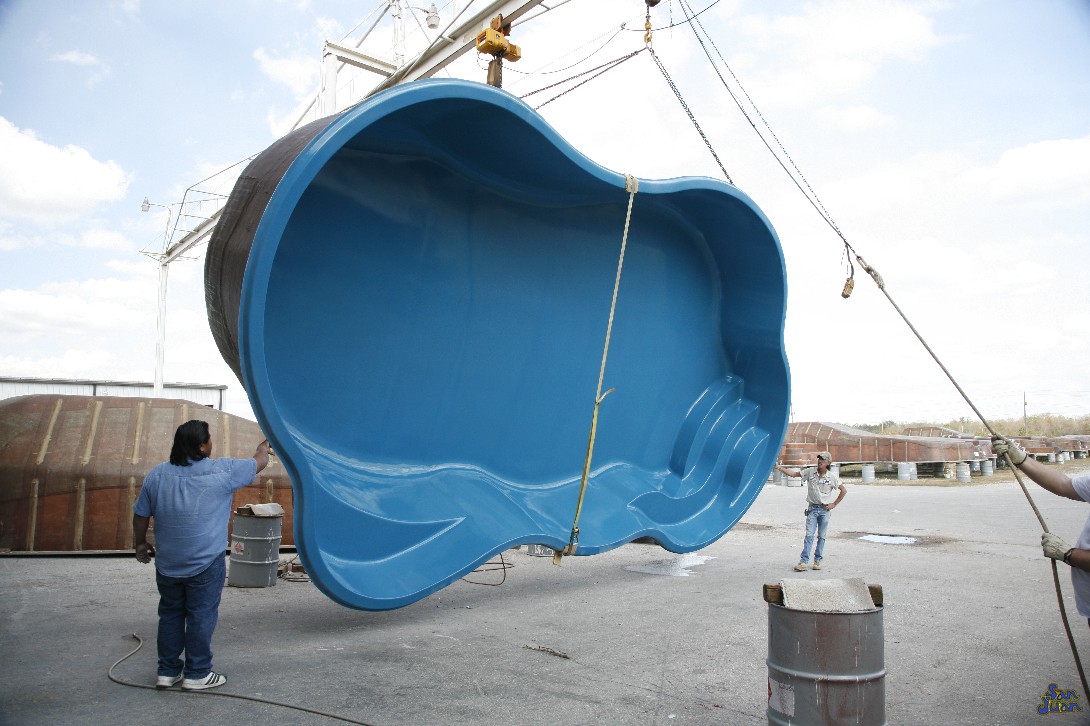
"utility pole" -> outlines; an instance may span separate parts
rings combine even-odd
[[[1023,396],[1023,435],[1028,437],[1028,428],[1027,407],[1026,394],[1024,391]]]

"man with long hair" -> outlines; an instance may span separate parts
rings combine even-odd
[[[219,605],[226,574],[225,555],[233,492],[252,483],[269,462],[268,441],[259,444],[252,459],[211,458],[212,444],[208,423],[192,419],[177,428],[169,460],[150,470],[133,507],[133,527],[136,559],[144,564],[151,561],[152,552],[146,540],[150,520],[155,520],[156,558],[156,581],[159,592],[158,667],[157,688],[168,688],[180,682],[185,690],[201,690],[224,685],[226,678],[212,670],[211,639],[217,623]]]

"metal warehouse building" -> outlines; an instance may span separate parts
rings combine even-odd
[[[44,378],[0,377],[0,400],[21,396],[41,394],[129,397],[153,398],[153,384],[149,382],[137,382]],[[218,410],[223,412],[227,386],[222,384],[177,383],[163,383],[162,398],[186,400]]]

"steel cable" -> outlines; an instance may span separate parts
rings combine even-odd
[[[606,72],[615,68],[644,50],[642,48],[595,67],[574,75],[568,78],[530,92],[522,96],[523,99],[540,92],[563,84],[575,79],[602,69],[587,79],[566,90],[559,93],[536,107],[535,110],[539,110],[550,103],[571,92],[602,75]]]
[[[725,168],[714,148],[693,114],[673,80],[668,73],[652,47],[648,45],[646,46],[659,69],[690,120],[703,140],[706,146],[718,165],[727,181],[733,185],[733,180]]]

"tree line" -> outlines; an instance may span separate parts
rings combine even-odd
[[[1068,435],[1090,435],[1090,414],[1075,417],[1045,413],[1026,416],[1026,418],[990,419],[989,422],[995,431],[1006,436],[1031,436],[1050,437]],[[979,437],[990,437],[990,434],[981,422],[975,419],[959,418],[942,423],[928,422],[900,422],[889,420],[874,424],[855,424],[851,427],[879,434],[894,435],[903,433],[905,429],[915,427],[939,426]]]

